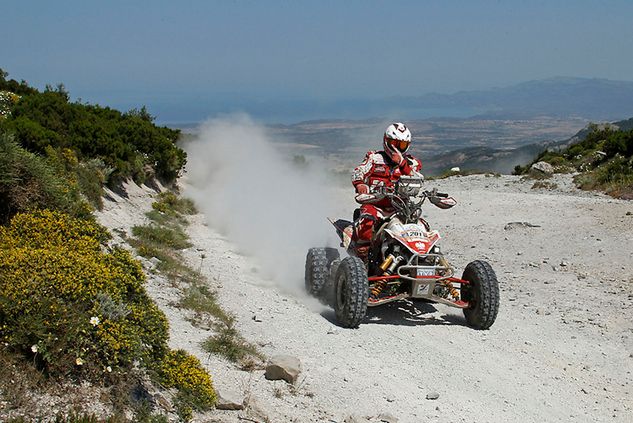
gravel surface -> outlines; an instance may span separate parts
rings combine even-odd
[[[188,261],[206,275],[224,308],[236,315],[240,332],[269,356],[284,354],[299,358],[303,369],[294,388],[285,382],[265,380],[263,369],[244,373],[220,358],[203,353],[198,344],[213,332],[192,327],[185,319],[186,312],[173,306],[178,291],[156,278],[150,278],[149,289],[171,320],[172,347],[186,348],[198,356],[212,373],[217,389],[237,392],[249,398],[258,416],[251,421],[293,422],[337,422],[367,416],[378,422],[381,414],[402,422],[633,422],[633,294],[633,224],[633,203],[575,190],[567,174],[550,179],[559,186],[554,190],[532,190],[533,182],[509,175],[500,177],[477,175],[428,182],[458,199],[458,205],[450,210],[426,209],[425,217],[443,236],[441,244],[450,262],[461,272],[468,262],[478,259],[488,260],[496,271],[501,291],[500,312],[491,330],[477,331],[467,327],[461,311],[446,306],[415,302],[401,302],[374,308],[358,330],[337,327],[333,311],[299,294],[292,295],[261,275],[257,261],[240,253],[240,249],[213,227],[213,216],[193,215],[188,231],[194,246],[183,251]],[[125,221],[110,222],[109,209],[118,210],[128,204],[128,214],[140,214],[150,203],[130,198],[107,204],[99,220],[125,231]],[[196,418],[200,421],[238,422],[247,411],[217,411]],[[351,214],[352,187],[340,189],[340,217]],[[512,222],[526,222],[531,225],[506,225]]]

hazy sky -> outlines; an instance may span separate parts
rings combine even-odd
[[[186,115],[205,114],[204,107],[215,113],[235,102],[318,101],[458,91],[510,85],[517,82],[561,75],[633,80],[633,0],[593,1],[577,0],[563,1],[262,1],[5,1],[0,12],[0,66],[16,79],[24,79],[36,87],[63,82],[73,97],[123,109],[145,104],[162,120],[181,119]]]

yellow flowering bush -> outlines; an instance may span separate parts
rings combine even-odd
[[[135,360],[152,362],[165,355],[168,326],[165,316],[148,297],[143,286],[144,278],[140,265],[124,250],[106,248],[105,243],[109,236],[106,230],[93,221],[76,219],[62,213],[45,210],[15,215],[8,226],[0,228],[0,341],[32,358],[50,374],[82,373],[88,375],[100,375],[107,367],[128,366]]]
[[[183,395],[184,409],[188,405],[199,410],[204,410],[214,406],[217,400],[211,377],[208,373],[201,365],[200,361],[195,357],[182,350],[171,350],[165,356],[161,364],[160,373],[162,383],[167,387],[172,387],[178,389]]]

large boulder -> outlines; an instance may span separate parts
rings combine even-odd
[[[530,169],[530,173],[536,176],[550,176],[554,173],[554,169],[552,165],[548,163],[543,161],[539,161],[531,166]]]

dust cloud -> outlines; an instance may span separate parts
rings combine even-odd
[[[264,126],[258,124],[245,115],[234,116],[206,121],[199,129],[198,136],[185,147],[188,155],[186,195],[193,199],[206,217],[209,225],[224,235],[239,248],[240,252],[251,257],[259,263],[262,276],[271,280],[285,291],[298,295],[304,292],[303,285],[305,258],[308,248],[318,246],[336,246],[338,242],[334,230],[326,219],[337,210],[334,189],[327,180],[327,163],[310,162],[310,166],[298,166],[273,143]]]

